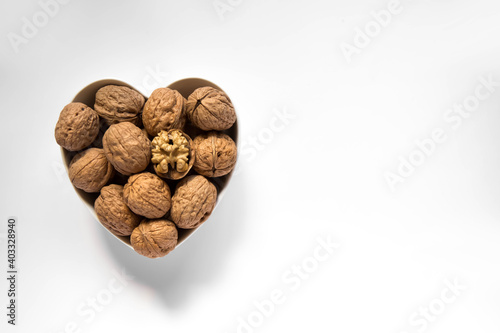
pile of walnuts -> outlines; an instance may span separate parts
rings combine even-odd
[[[236,120],[235,110],[228,96],[220,90],[210,87],[202,87],[195,90],[187,99],[177,91],[167,88],[156,89],[148,99],[138,92],[126,86],[107,85],[97,91],[93,108],[82,103],[74,102],[65,106],[61,112],[55,130],[55,141],[72,155],[68,173],[72,184],[77,188],[88,193],[95,193],[94,207],[97,217],[104,227],[117,236],[130,238],[130,242],[135,251],[144,256],[151,258],[163,257],[176,247],[178,239],[178,229],[193,229],[205,222],[213,211],[217,197],[217,188],[209,178],[227,176],[234,168],[237,156],[236,144],[224,131],[232,127]]]

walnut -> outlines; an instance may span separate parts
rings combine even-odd
[[[171,205],[171,194],[168,186],[160,177],[148,172],[134,175],[129,178],[127,183],[124,187],[124,201],[133,212],[150,219],[161,218],[167,213]]]
[[[193,165],[195,157],[194,154],[194,147],[191,138],[182,131],[175,129],[168,131],[162,131],[152,140],[152,160],[156,173],[161,177],[172,179],[179,179],[185,176],[190,170]]]
[[[114,173],[113,166],[108,162],[103,149],[94,148],[90,148],[76,155],[70,162],[68,174],[70,179],[74,186],[88,193],[99,192],[104,185],[110,180]]]
[[[152,136],[156,136],[161,130],[180,129],[184,127],[186,121],[185,108],[185,99],[178,91],[167,88],[161,88],[154,90],[144,107],[142,118],[144,126],[148,133]]]
[[[77,151],[88,147],[97,137],[99,130],[99,117],[97,113],[89,107],[82,103],[75,102],[65,106],[61,112],[55,129],[55,138],[57,143],[62,147],[70,151]]]
[[[150,258],[158,258],[166,255],[176,247],[178,239],[178,233],[175,225],[172,221],[158,219],[160,220],[143,220],[138,227],[135,228],[130,238],[132,246],[137,253]]]
[[[141,220],[141,217],[132,212],[125,203],[123,199],[123,186],[114,184],[103,187],[99,196],[96,200],[94,204],[95,211],[99,221],[112,233],[118,236],[129,236],[139,224]]]
[[[192,123],[199,128],[206,131],[211,130],[224,130],[230,128],[236,120],[236,114],[233,106],[228,96],[223,92],[211,87],[203,87],[195,90],[188,98],[186,108],[187,115]]]
[[[237,155],[237,148],[235,143],[228,135],[221,133],[212,131],[198,136],[194,139],[195,155],[194,169],[198,173],[207,177],[218,177],[223,176],[232,171],[236,163]]]
[[[129,122],[123,122],[117,124],[111,125],[105,133],[103,137],[103,146],[106,156],[117,171],[125,175],[129,175],[143,171],[149,164],[151,156],[151,147],[150,142],[146,135],[136,126]]]
[[[179,182],[172,198],[172,204],[170,216],[177,226],[184,229],[192,229],[197,227],[207,220],[215,207],[217,195],[217,191],[214,185],[204,177],[199,175],[195,175],[186,178]]]
[[[123,86],[109,85],[101,88],[97,91],[95,99],[94,109],[105,121],[109,125],[121,122],[131,122],[138,125],[140,120],[140,114],[145,102],[144,96],[138,92],[130,88]]]

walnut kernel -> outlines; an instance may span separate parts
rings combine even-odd
[[[191,168],[194,162],[194,150],[191,138],[183,132],[176,129],[168,131],[161,131],[152,141],[152,160],[156,173],[161,177],[172,179],[179,179],[185,176]]]

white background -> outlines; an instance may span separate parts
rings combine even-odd
[[[7,216],[19,217],[19,269],[18,326],[6,325],[7,280],[0,276],[1,332],[237,332],[240,318],[254,322],[242,332],[499,332],[500,290],[500,86],[456,128],[444,118],[448,109],[472,96],[484,77],[500,83],[500,4],[493,0],[401,0],[397,14],[348,60],[340,49],[344,42],[353,45],[359,29],[376,26],[370,12],[388,9],[389,1],[346,0],[342,1],[230,1],[231,10],[218,14],[212,0],[161,1],[72,1],[59,7],[43,26],[15,48],[8,37],[22,36],[23,25],[43,10],[37,1],[2,0],[0,7],[0,104],[1,174],[0,211],[2,222],[0,232],[5,234]],[[163,259],[151,260],[137,255],[105,232],[76,195],[62,168],[60,152],[52,134],[60,111],[85,85],[103,78],[122,79],[148,95],[143,82],[159,87],[185,77],[202,77],[220,85],[234,100],[240,123],[240,173],[236,175],[211,219],[185,243]],[[418,151],[415,141],[426,140],[437,127],[447,136],[393,192],[385,178],[388,172],[396,173],[401,160]],[[300,282],[298,290],[286,278],[292,265],[310,264],[319,238],[339,241],[340,247]],[[264,318],[253,303],[268,299],[275,288],[284,292],[284,302]],[[106,302],[94,316],[78,314],[78,309],[97,296]],[[450,297],[446,281],[467,287],[447,305],[440,300],[442,293]],[[423,323],[417,312],[431,306],[439,313]],[[6,234],[1,238],[1,270],[6,271]],[[134,278],[123,285],[115,283],[115,275],[123,271]],[[292,114],[286,122],[273,127],[275,114]],[[163,72],[159,80],[151,81],[151,70]],[[110,295],[109,283],[122,288]]]

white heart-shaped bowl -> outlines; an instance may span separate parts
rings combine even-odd
[[[114,85],[125,86],[138,91],[132,86],[124,82],[114,79],[104,79],[90,84],[81,90],[74,98],[72,102],[81,102],[92,108],[94,107],[96,93],[101,88],[108,85]],[[198,78],[188,78],[174,82],[167,87],[179,91],[186,99],[197,88],[208,86],[221,90],[221,88],[209,81]],[[100,193],[87,193],[75,187],[74,188],[76,192],[98,222],[106,232],[110,232],[98,221],[94,208],[94,203]],[[216,207],[220,202],[228,185],[234,170],[226,176],[208,179],[216,186],[218,193]],[[190,235],[203,225],[210,222],[210,218],[197,228],[193,229],[178,229],[178,242],[177,247],[181,245]],[[67,171],[71,160],[78,152],[71,152],[61,148],[62,159]],[[223,132],[231,137],[238,146],[238,123],[237,119],[233,126],[229,129]],[[132,249],[130,241],[130,237],[125,237],[117,236],[111,233],[115,237]],[[117,182],[123,185],[125,180],[121,177]],[[119,176],[115,176],[109,183],[114,183]],[[176,188],[171,186],[172,196]],[[188,174],[193,174],[193,170]],[[148,96],[143,97],[148,98]]]

